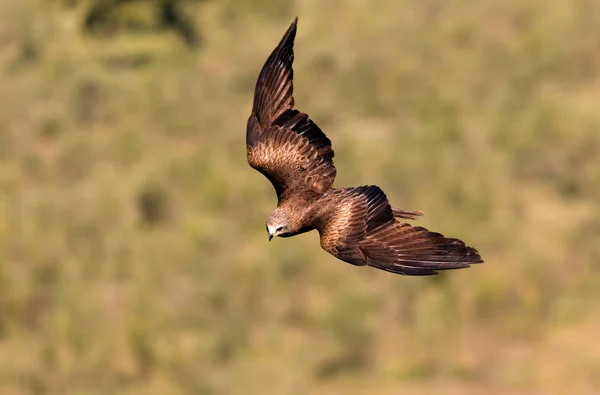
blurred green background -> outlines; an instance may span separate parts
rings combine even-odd
[[[600,392],[600,118],[600,2],[593,0],[481,0],[273,1],[263,0],[153,1],[80,0],[0,1],[0,394],[68,394],[596,394]],[[411,278],[344,264],[320,249],[317,232],[268,243],[264,223],[277,201],[269,181],[246,164],[245,126],[259,69],[296,14],[299,18],[295,68],[296,103],[332,138],[338,171],[336,186],[380,185],[395,206],[427,213],[418,223],[478,247],[486,264],[429,278]]]

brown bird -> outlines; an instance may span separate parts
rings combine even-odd
[[[330,141],[317,125],[306,114],[294,109],[293,84],[293,46],[297,25],[297,17],[267,60],[259,75],[255,90],[252,112],[246,125],[247,158],[250,165],[268,178],[274,187],[278,198],[278,205],[267,220],[266,226],[270,241],[274,236],[288,237],[316,229],[319,233],[322,248],[341,260],[359,266],[367,265],[391,272],[406,275],[433,275],[439,270],[464,268],[483,262],[477,251],[461,242],[396,219],[413,219],[424,214],[419,211],[409,212],[391,207],[383,191],[377,186],[364,186],[352,188],[332,188],[336,173],[333,161],[334,153]]]

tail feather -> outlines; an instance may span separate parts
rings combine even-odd
[[[414,211],[410,212],[395,208],[392,208],[393,216],[399,218],[407,219],[412,220],[417,220],[418,218],[419,217],[424,215],[424,212],[420,211]]]

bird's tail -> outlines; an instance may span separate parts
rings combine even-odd
[[[420,211],[414,211],[410,212],[395,208],[392,208],[393,216],[399,218],[407,219],[412,220],[417,220],[418,218],[419,217],[424,215],[424,212]]]

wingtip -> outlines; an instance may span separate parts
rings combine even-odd
[[[296,16],[289,27],[288,30],[285,35],[287,37],[291,36],[295,36],[297,29],[298,17]]]
[[[279,48],[285,47],[289,46],[290,50],[293,46],[293,42],[294,42],[297,30],[297,27],[298,17],[296,16],[291,24],[283,36],[278,46],[275,50],[275,51]]]
[[[479,264],[484,263],[484,261],[477,250],[471,247],[467,247],[468,251],[467,256],[469,259],[468,263],[471,264]]]

